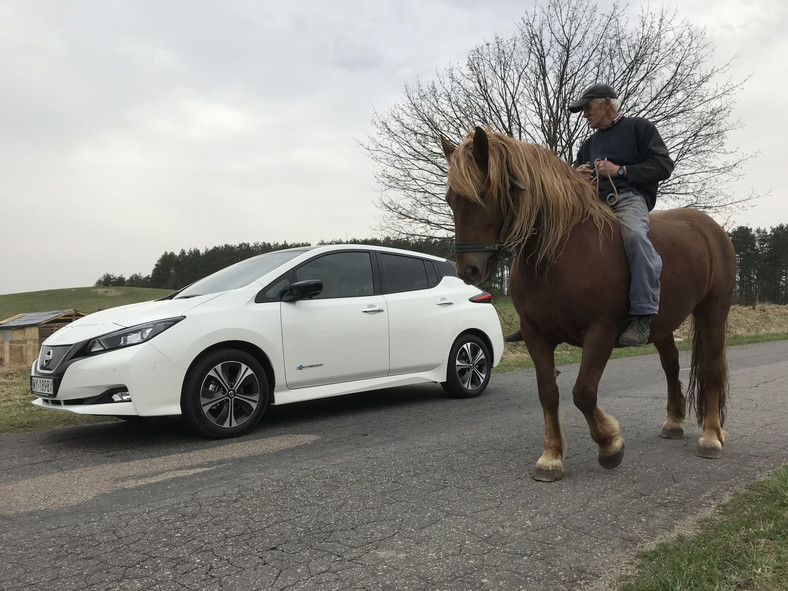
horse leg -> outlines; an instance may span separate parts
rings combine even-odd
[[[533,474],[533,478],[538,481],[551,482],[563,478],[564,442],[559,419],[559,393],[556,381],[555,365],[554,358],[555,345],[550,345],[523,330],[524,340],[534,363],[537,380],[538,393],[544,416],[545,433],[543,453],[537,462]]]
[[[725,297],[701,304],[694,312],[695,335],[693,341],[692,365],[690,379],[690,399],[694,398],[697,418],[702,430],[696,453],[701,457],[715,459],[721,457],[724,440],[723,426],[728,384],[728,375],[726,355],[726,326],[730,303]]]
[[[660,437],[668,439],[679,439],[683,437],[684,433],[683,425],[686,414],[686,403],[679,377],[679,356],[673,336],[671,335],[664,339],[653,342],[659,354],[662,367],[666,377],[667,385],[667,415],[661,430]]]
[[[615,418],[603,412],[597,404],[598,384],[615,343],[615,331],[609,331],[611,336],[606,334],[598,339],[588,334],[584,340],[579,373],[573,391],[573,400],[576,407],[581,410],[589,426],[591,438],[598,444],[598,462],[606,469],[616,468],[621,462],[624,455],[624,444],[619,425]]]

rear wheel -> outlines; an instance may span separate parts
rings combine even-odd
[[[471,398],[480,395],[486,388],[489,382],[491,370],[491,357],[488,346],[482,339],[475,335],[467,333],[459,336],[452,346],[448,364],[446,381],[441,384],[445,391],[452,396],[458,398]]]
[[[260,363],[248,353],[233,349],[223,349],[209,353],[191,368],[184,382],[181,400],[183,416],[190,429],[199,434],[214,438],[226,438],[242,435],[254,427],[262,417],[269,402],[269,387],[266,375]]]

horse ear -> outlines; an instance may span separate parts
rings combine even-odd
[[[473,140],[473,154],[475,162],[480,170],[486,172],[488,168],[489,154],[489,145],[486,132],[482,128],[477,126],[475,129]]]
[[[457,148],[442,135],[440,137],[441,141],[441,145],[447,162],[456,149]]]

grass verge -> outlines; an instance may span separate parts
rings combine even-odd
[[[784,332],[786,324],[784,317],[780,315],[779,322],[767,326],[764,320],[759,327],[738,327],[740,334],[728,334],[727,342],[728,346],[782,340],[788,340],[788,332]],[[498,372],[505,372],[534,367],[524,343],[519,343],[506,343],[503,358],[494,371]],[[504,335],[507,335],[519,329],[519,318],[509,296],[497,296],[495,300],[495,306],[498,313]],[[555,353],[555,362],[556,366],[579,363],[583,349],[564,344],[557,347]],[[657,353],[656,348],[650,344],[643,347],[618,348],[613,350],[611,359],[653,354]],[[676,344],[679,351],[686,351],[691,349],[691,339],[679,339],[680,335],[686,335],[687,329],[677,332]],[[755,332],[764,328],[764,333]],[[752,334],[745,329],[752,328]]]
[[[523,343],[506,343],[506,349],[501,361],[494,371],[499,372],[505,372],[528,368],[532,368],[533,364]],[[729,346],[784,340],[788,340],[788,333],[770,333],[772,334],[748,335],[733,335],[728,337],[727,342]],[[555,358],[556,366],[579,363],[583,349],[564,344],[556,347]],[[651,344],[641,347],[618,348],[613,350],[610,359],[657,354],[656,348]],[[691,342],[686,340],[676,342],[677,350],[682,351],[687,351],[691,349]]]
[[[0,433],[15,433],[99,422],[104,422],[111,419],[107,417],[94,417],[63,412],[58,412],[34,407],[31,403],[34,398],[29,389],[29,369],[24,367],[0,366]]]
[[[751,485],[744,491],[719,507],[712,516],[702,520],[697,525],[698,533],[690,537],[680,536],[674,540],[662,543],[654,548],[639,555],[637,568],[639,574],[623,583],[620,591],[775,591],[788,589],[788,465],[784,465],[767,479]]]

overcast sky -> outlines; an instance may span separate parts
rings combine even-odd
[[[213,2],[186,0],[0,0],[0,287],[0,294],[92,285],[102,274],[149,274],[162,252],[245,242],[316,241],[373,237],[378,212],[372,162],[357,142],[367,140],[373,109],[383,110],[401,100],[404,84],[429,80],[438,69],[463,62],[468,50],[488,39],[511,36],[530,1],[488,0],[218,0]],[[752,75],[733,114],[746,126],[730,136],[730,146],[761,154],[741,169],[740,191],[771,192],[751,209],[721,223],[769,228],[788,222],[788,192],[785,188],[786,95],[788,90],[788,6],[785,0],[695,0],[681,4],[679,16],[706,29],[721,63],[735,56],[734,80]],[[633,1],[627,10],[636,12],[642,3]]]

